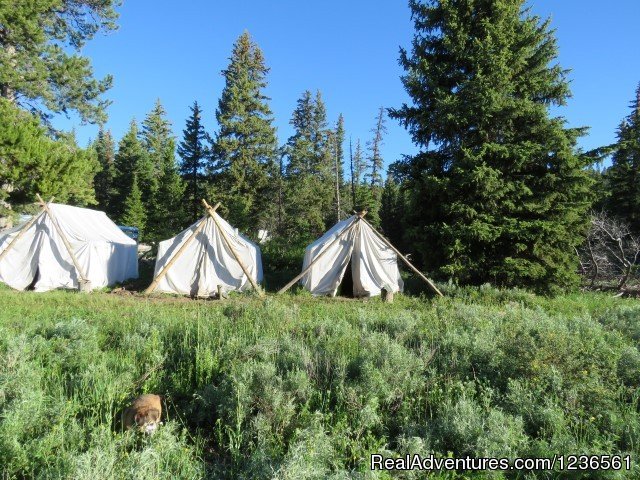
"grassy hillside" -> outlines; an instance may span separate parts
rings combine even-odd
[[[445,299],[399,297],[394,304],[313,298],[302,294],[260,299],[241,295],[224,302],[163,298],[150,299],[105,293],[86,295],[71,292],[17,293],[0,287],[0,478],[9,478],[221,478],[390,478],[388,473],[368,472],[370,453],[434,452],[444,456],[552,456],[556,454],[631,453],[635,471],[562,474],[559,478],[639,478],[640,426],[637,391],[640,384],[640,302],[595,294],[576,295],[547,299],[516,291],[503,292],[488,288],[451,290]],[[128,398],[143,392],[163,393],[168,414],[158,434],[148,439],[121,432],[117,419]],[[549,473],[539,472],[526,478],[550,478]],[[469,478],[448,473],[431,478]],[[397,478],[413,478],[419,475],[406,473]]]

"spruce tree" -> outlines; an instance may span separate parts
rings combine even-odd
[[[369,183],[371,201],[368,207],[370,222],[376,226],[380,225],[380,208],[383,185],[383,181],[382,172],[384,167],[381,152],[381,148],[383,144],[383,139],[386,132],[384,107],[380,107],[376,119],[375,126],[371,131],[374,135],[372,140],[368,142],[369,154],[367,158],[367,172],[365,176]]]
[[[326,109],[318,92],[315,96],[306,90],[298,101],[290,122],[296,131],[289,139],[286,146],[287,163],[285,171],[286,184],[285,205],[287,230],[290,236],[296,236],[302,243],[312,239],[324,231],[328,223],[335,223],[334,193],[335,189],[335,181],[332,173],[335,163],[332,153],[332,142],[331,132],[327,130]]]
[[[374,200],[372,195],[372,191],[364,176],[366,169],[366,163],[363,150],[361,144],[360,139],[357,138],[355,150],[351,156],[351,169],[352,173],[351,184],[352,182],[353,207],[356,211],[371,210]]]
[[[78,146],[73,135],[59,135],[56,140],[52,139],[37,117],[18,108],[10,102],[0,98],[0,199],[12,204],[17,204],[35,201],[35,194],[40,193],[45,199],[54,195],[59,202],[68,202],[78,205],[90,205],[96,203],[93,184],[94,178],[100,167],[94,149],[83,149]]]
[[[184,184],[179,174],[175,156],[175,139],[172,133],[171,126],[161,102],[157,100],[155,106],[143,121],[140,136],[142,144],[146,151],[144,163],[140,165],[139,174],[144,176],[146,172],[152,172],[152,178],[142,178],[149,184],[142,187],[143,201],[147,215],[146,227],[148,240],[157,241],[164,238],[183,225],[186,221],[183,200]]]
[[[403,220],[404,214],[404,209],[403,194],[400,187],[400,183],[389,173],[384,185],[381,196],[380,219],[380,225],[381,229],[387,238],[398,248],[402,248],[403,244],[404,228],[404,224]]]
[[[607,206],[610,212],[628,224],[636,234],[640,234],[640,84],[636,91],[636,97],[630,106],[631,112],[621,123],[618,129],[616,143],[611,166],[606,173],[606,179],[609,195]]]
[[[186,123],[186,127],[183,131],[183,139],[178,146],[178,154],[181,158],[180,173],[186,184],[186,193],[188,208],[187,216],[190,222],[194,222],[202,216],[201,200],[205,195],[205,168],[210,154],[209,137],[205,131],[201,118],[202,112],[196,100],[191,108],[191,114]]]
[[[145,208],[142,199],[142,192],[138,185],[137,175],[135,173],[131,182],[131,189],[126,198],[123,205],[123,213],[120,218],[120,222],[127,226],[137,227],[139,231],[138,241],[145,239],[145,232],[147,217]]]
[[[333,134],[334,158],[334,169],[333,173],[335,177],[335,207],[337,216],[336,220],[340,220],[343,216],[343,211],[350,212],[349,205],[345,201],[347,197],[344,191],[344,148],[343,146],[345,138],[344,121],[343,115],[340,114],[337,121],[335,130]]]
[[[216,112],[219,129],[215,137],[212,166],[215,200],[222,200],[230,222],[243,231],[265,228],[272,229],[275,222],[275,203],[276,193],[272,180],[277,174],[276,158],[277,146],[276,131],[267,98],[263,93],[266,86],[266,76],[269,70],[266,65],[262,51],[252,40],[249,34],[245,31],[234,44],[228,68],[222,72],[225,79],[225,85]]]
[[[116,193],[113,184],[116,172],[115,167],[115,146],[111,131],[100,128],[97,138],[93,145],[101,169],[96,175],[94,181],[95,194],[98,207],[109,215],[113,213],[111,210],[111,202]]]
[[[146,181],[153,174],[150,170],[150,164],[147,153],[138,137],[138,129],[136,121],[132,120],[130,127],[119,143],[117,152],[115,156],[114,196],[111,206],[112,212],[116,219],[122,221],[125,209],[125,202],[132,189],[134,176],[135,176],[141,193],[141,198],[144,199],[144,190],[140,188],[141,182]]]
[[[402,80],[413,102],[390,112],[406,126],[421,151],[402,163],[403,174],[408,177],[407,188],[412,193],[409,222],[412,227],[409,233],[427,267],[459,282],[476,284],[490,282],[498,285],[531,287],[543,291],[573,286],[577,281],[574,247],[582,243],[588,220],[586,213],[591,203],[589,178],[584,157],[576,155],[576,139],[583,131],[566,129],[563,119],[550,117],[549,107],[564,104],[570,92],[565,73],[556,62],[557,45],[548,21],[542,21],[525,8],[525,0],[411,0],[410,5],[416,31],[411,52],[401,51],[400,61],[407,73]]]

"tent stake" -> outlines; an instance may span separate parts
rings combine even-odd
[[[303,271],[277,292],[279,295],[285,292],[305,275],[313,266],[330,248],[336,242],[357,225],[358,221],[356,218],[349,227],[344,230],[328,245],[323,249]],[[363,214],[358,214],[358,216],[361,220],[366,212],[361,213]]]
[[[202,203],[206,209],[208,214],[213,220],[221,234],[227,246],[231,251],[235,259],[240,266],[244,273],[246,275],[252,286],[254,288],[261,298],[264,298],[264,294],[252,277],[240,259],[240,257],[231,244],[229,239],[226,234],[226,233],[220,226],[217,220],[213,214],[215,212],[215,208],[210,207],[206,200],[202,199]]]
[[[383,236],[368,222],[363,218],[361,218],[373,231],[377,236],[399,256],[409,268],[417,274],[421,279],[425,281],[432,290],[438,295],[442,297],[444,296],[438,288],[423,274],[415,267],[411,264],[409,260],[405,257]]]
[[[88,290],[89,280],[82,270],[70,244],[63,232],[55,217],[50,210],[47,204],[43,200],[39,194],[35,194],[42,206],[48,215],[58,234],[61,238],[65,247],[71,258],[79,278],[79,290],[86,293]]]
[[[20,230],[17,235],[13,238],[9,244],[0,254],[0,262],[5,257],[7,253],[11,250],[28,229],[44,214],[45,210],[43,208],[39,214],[33,216]],[[55,197],[50,197],[49,204],[53,201]]]
[[[145,291],[144,294],[149,294],[153,292],[157,287],[157,286],[180,256],[181,256],[189,245],[205,225],[207,217],[205,215],[200,221],[198,225],[194,231],[175,253],[171,259],[168,263],[158,274],[150,285]],[[220,202],[213,209],[214,211],[220,206]]]

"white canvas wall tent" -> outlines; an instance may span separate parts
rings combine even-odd
[[[88,290],[106,287],[125,280],[138,277],[137,244],[120,230],[107,216],[104,212],[49,202],[45,204],[41,200],[42,211],[25,224],[0,233],[0,281],[18,290],[24,290],[31,286],[38,292],[61,288]]]
[[[297,281],[314,295],[326,295],[335,296],[350,263],[354,297],[368,297],[380,295],[382,289],[395,293],[403,290],[403,283],[397,263],[399,257],[439,295],[443,294],[394,247],[363,218],[366,212],[362,212],[339,222],[323,235],[306,248],[302,272],[277,293],[283,293]]]
[[[146,294],[155,291],[201,297],[211,297],[219,293],[225,293],[236,290],[243,291],[252,287],[262,295],[258,283],[262,281],[263,274],[260,247],[239,233],[227,222],[215,212],[219,204],[212,208],[203,200],[206,212],[204,217],[174,237],[159,243],[153,283],[146,289]]]

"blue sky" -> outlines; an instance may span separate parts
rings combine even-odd
[[[159,97],[164,105],[176,134],[180,138],[192,101],[197,100],[204,109],[205,126],[212,134],[216,128],[214,112],[224,84],[220,71],[226,67],[233,43],[244,30],[248,30],[263,51],[270,69],[268,90],[281,144],[292,132],[289,121],[297,99],[305,89],[321,90],[332,122],[343,112],[348,138],[369,140],[378,108],[396,106],[408,100],[399,78],[402,72],[397,62],[399,46],[409,47],[413,32],[407,1],[399,0],[374,2],[357,0],[306,2],[287,0],[230,2],[194,0],[179,3],[157,0],[125,0],[120,9],[119,30],[108,35],[100,35],[86,45],[82,53],[92,59],[97,77],[110,73],[114,76],[114,86],[107,95],[112,101],[107,126],[119,140],[133,117],[141,121]],[[640,17],[640,0],[531,0],[533,12],[543,17],[551,17],[560,48],[559,63],[569,70],[573,96],[567,106],[553,112],[566,117],[570,126],[590,126],[590,133],[579,141],[584,150],[612,143],[620,120],[629,112],[628,106],[640,79],[640,50],[637,43],[637,22]],[[388,131],[382,153],[387,164],[416,151],[407,132],[394,121],[387,120]],[[97,126],[81,126],[76,117],[56,119],[55,126],[66,129],[74,128],[82,146],[97,134]]]

